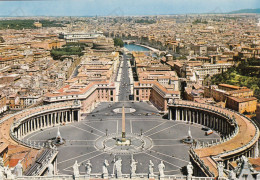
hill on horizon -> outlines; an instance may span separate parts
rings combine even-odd
[[[259,14],[260,12],[260,8],[256,8],[258,9],[243,9],[235,11],[233,11],[229,12],[229,14],[233,14],[248,13],[254,13]]]

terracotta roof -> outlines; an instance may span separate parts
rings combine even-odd
[[[257,98],[253,97],[245,98],[241,98],[229,96],[228,98],[233,100],[234,101],[241,103],[242,102],[255,101],[257,101]]]

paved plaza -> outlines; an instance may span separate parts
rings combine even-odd
[[[152,160],[154,164],[154,172],[158,174],[158,164],[163,160],[166,167],[165,174],[181,174],[181,168],[187,165],[189,161],[188,151],[191,146],[181,142],[182,139],[187,137],[189,127],[190,127],[192,136],[195,140],[202,142],[210,142],[214,139],[219,138],[218,134],[214,133],[209,136],[205,136],[205,132],[200,125],[168,120],[163,118],[151,104],[146,102],[120,102],[116,103],[102,103],[90,114],[81,116],[82,120],[80,122],[59,126],[61,136],[65,139],[66,143],[58,147],[58,174],[73,174],[72,167],[76,160],[81,164],[79,173],[86,174],[85,165],[88,159],[93,164],[92,173],[101,173],[104,160],[107,159],[110,165],[108,169],[110,174],[112,174],[114,161],[119,155],[122,159],[122,170],[123,174],[130,174],[131,157],[138,161],[137,169],[136,173],[148,173],[148,168],[149,160]],[[114,109],[122,107],[124,105],[127,109],[135,109],[135,111],[126,111],[126,137],[132,141],[131,146],[117,146],[115,139],[120,137],[121,133],[121,111],[114,111]],[[53,127],[36,132],[29,135],[24,139],[32,142],[43,143],[50,139],[56,137],[57,131],[57,127]]]

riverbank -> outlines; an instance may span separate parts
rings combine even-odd
[[[144,47],[154,52],[159,52],[160,50],[144,45],[140,44],[135,44],[135,45]]]
[[[123,48],[126,52],[136,51],[143,52],[147,51],[148,52],[150,51],[155,52],[159,52],[160,50],[144,45],[140,44],[125,44]]]

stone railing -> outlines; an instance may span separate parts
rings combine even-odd
[[[40,156],[36,161],[38,162],[36,163],[35,163],[27,170],[26,175],[29,176],[38,176],[42,175],[45,171],[47,168],[48,170],[48,165],[53,162],[53,161],[56,157],[58,153],[59,152],[55,149],[46,149]]]
[[[215,177],[215,175],[211,172],[209,171],[209,167],[206,165],[205,165],[204,161],[200,159],[200,158],[195,152],[192,148],[191,148],[189,152],[190,155],[194,162],[195,162],[199,165],[203,172],[209,176],[210,177]]]
[[[94,180],[98,180],[103,179],[102,176],[102,174],[92,174],[90,175],[80,175],[77,177],[76,177],[73,175],[63,175],[45,176],[29,176],[17,177],[18,180],[33,180],[37,179],[42,180],[48,180],[52,179],[59,180],[75,180],[73,179],[81,180],[90,179]],[[131,175],[129,174],[122,174],[122,177],[118,178],[114,175],[113,174],[108,176],[109,177],[105,179],[114,180],[119,179],[141,179],[146,180],[150,179],[147,174],[143,173],[144,174],[135,174],[137,175],[133,178],[131,178]],[[186,180],[188,179],[187,176],[175,175],[165,175],[163,179],[179,180]],[[188,180],[215,180],[214,178],[210,177],[192,177]],[[151,179],[162,179],[157,175],[156,175]],[[222,180],[229,180],[224,178],[223,178]]]

